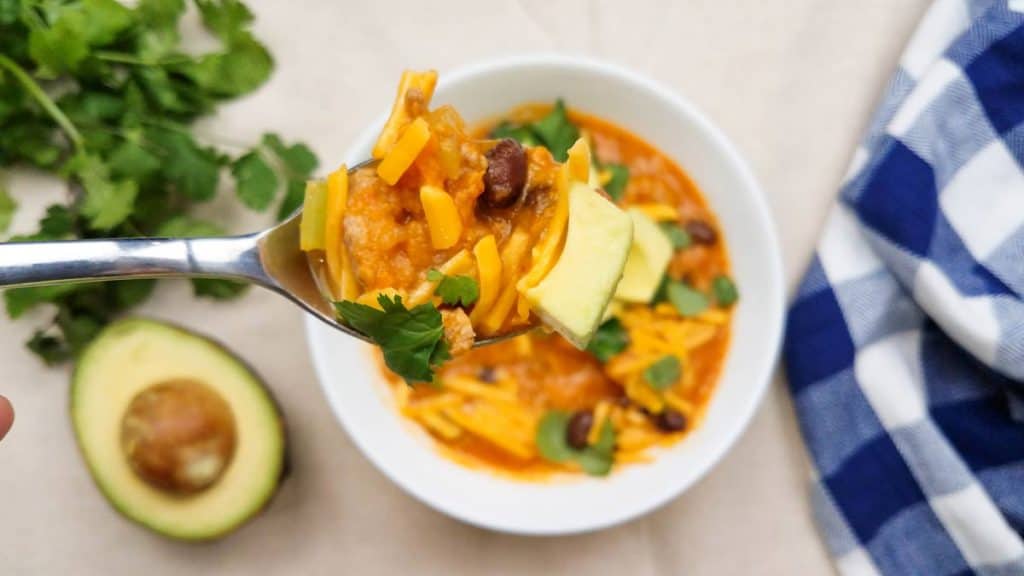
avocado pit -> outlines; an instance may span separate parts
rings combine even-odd
[[[125,457],[136,474],[150,486],[174,495],[185,496],[200,492],[216,483],[221,477],[234,456],[237,438],[236,423],[230,407],[223,397],[204,383],[190,379],[174,379],[151,386],[138,393],[130,404],[122,420],[121,433],[121,444]]]

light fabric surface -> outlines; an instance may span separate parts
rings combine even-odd
[[[820,479],[815,492],[816,511],[843,574],[1024,574],[1024,501],[1020,481],[1024,472],[1024,424],[1021,417],[1020,385],[1024,380],[1024,139],[1024,5],[1007,0],[937,0],[914,34],[851,167],[789,318],[786,348],[787,372],[802,426]]]
[[[266,514],[233,536],[213,545],[191,546],[165,541],[120,519],[98,494],[76,454],[67,416],[67,371],[44,369],[19,346],[30,334],[34,321],[0,322],[0,392],[13,399],[19,419],[0,447],[0,573],[7,574],[457,574],[628,574],[632,575],[827,574],[833,570],[812,521],[806,486],[807,462],[784,387],[779,380],[741,441],[708,477],[670,505],[636,522],[595,534],[553,539],[511,537],[470,528],[428,509],[394,487],[357,452],[331,416],[314,381],[296,308],[267,293],[253,291],[241,302],[221,306],[192,300],[185,285],[168,282],[142,312],[176,321],[217,337],[251,361],[275,390],[289,419],[294,472]],[[531,50],[557,50],[605,58],[654,77],[690,99],[723,128],[749,160],[765,188],[778,225],[791,287],[805,266],[852,151],[905,42],[920,19],[928,0],[630,1],[363,2],[252,0],[259,34],[270,42],[279,67],[267,87],[203,125],[201,132],[217,140],[252,141],[265,129],[310,142],[327,165],[375,115],[386,109],[402,67],[436,67],[442,72],[475,60]],[[16,231],[30,230],[44,205],[64,192],[58,184],[31,173],[16,173],[9,182],[24,206],[15,223]],[[205,210],[233,222],[237,231],[253,230],[265,222],[218,201]]]

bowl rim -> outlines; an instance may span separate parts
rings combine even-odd
[[[434,499],[414,482],[395,472],[382,456],[370,448],[363,437],[351,430],[329,389],[331,379],[321,358],[319,331],[323,329],[320,321],[305,313],[305,334],[318,382],[336,420],[362,454],[381,472],[404,491],[429,507],[468,524],[493,531],[530,536],[551,536],[587,533],[625,523],[645,515],[668,503],[699,482],[718,465],[749,427],[773,379],[778,365],[784,332],[786,292],[784,284],[784,269],[776,225],[763,190],[748,163],[735,146],[715,124],[691,102],[673,90],[655,80],[617,64],[591,57],[545,52],[532,52],[523,54],[479,60],[445,73],[439,80],[438,91],[480,75],[532,67],[563,68],[616,77],[664,101],[694,124],[728,158],[730,169],[751,193],[746,200],[753,204],[754,216],[767,236],[771,261],[768,266],[770,277],[765,279],[777,296],[773,309],[776,313],[766,318],[772,342],[764,357],[768,358],[758,382],[753,383],[749,402],[737,408],[743,410],[734,417],[737,424],[726,430],[727,435],[713,447],[704,467],[686,481],[680,482],[623,513],[611,514],[596,520],[552,526],[523,526],[498,519],[476,516]],[[385,111],[360,131],[343,156],[351,161],[359,143],[372,140],[384,124],[388,115]],[[440,455],[454,466],[462,466]]]

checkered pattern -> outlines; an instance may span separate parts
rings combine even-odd
[[[805,440],[815,463],[814,506],[822,531],[842,573],[918,575],[973,574],[1024,574],[1024,292],[1024,0],[936,0],[910,42],[878,112],[855,158],[789,317],[784,359]]]

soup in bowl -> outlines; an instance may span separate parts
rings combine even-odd
[[[620,206],[653,224],[652,230],[671,246],[665,272],[646,302],[649,282],[638,282],[633,294],[621,294],[587,351],[581,351],[552,335],[535,333],[469,352],[440,367],[435,387],[421,384],[414,389],[387,374],[372,349],[311,321],[307,325],[314,362],[330,405],[358,447],[390,478],[422,501],[457,518],[488,528],[519,533],[552,534],[590,530],[630,519],[675,497],[713,467],[747,425],[767,386],[777,355],[783,316],[782,276],[777,243],[767,207],[754,177],[727,140],[695,109],[668,90],[628,71],[593,61],[553,56],[534,56],[488,63],[443,76],[432,99],[438,105],[452,105],[481,135],[530,139],[533,125],[554,113],[558,100],[568,104],[567,118],[592,142],[598,181]],[[369,156],[384,123],[382,118],[358,139],[346,159],[353,164]],[[623,171],[629,173],[624,186],[616,188]]]

